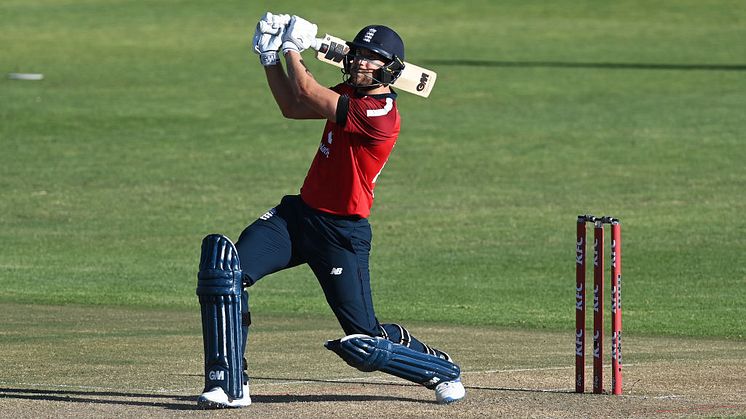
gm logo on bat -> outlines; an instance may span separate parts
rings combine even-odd
[[[423,72],[420,79],[420,83],[416,86],[416,90],[421,92],[422,91],[427,87],[427,84],[429,80],[429,75]]]

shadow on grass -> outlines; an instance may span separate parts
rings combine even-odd
[[[197,394],[188,396],[171,394],[93,390],[52,390],[21,388],[10,388],[0,387],[0,399],[40,400],[57,402],[98,404],[161,408],[171,410],[200,410],[196,405]],[[403,402],[429,404],[436,403],[432,400],[383,395],[346,394],[251,394],[252,401],[256,403],[273,404],[321,402],[360,402],[383,401]],[[360,385],[375,386],[420,387],[415,384],[403,382],[377,382],[353,380],[346,380],[299,378],[253,377],[254,380],[264,380],[276,383],[288,382],[293,383],[354,384]],[[571,393],[570,391],[499,387],[465,386],[468,390],[475,390],[509,392],[513,391],[535,393]]]
[[[746,65],[694,64],[667,64],[645,63],[604,63],[576,62],[536,61],[508,61],[486,60],[454,59],[431,59],[422,61],[420,65],[464,66],[468,67],[523,68],[568,68],[601,69],[642,70],[664,70],[687,71],[746,71]]]
[[[263,380],[275,382],[306,383],[348,384],[352,384],[376,386],[421,387],[417,384],[402,382],[383,382],[356,380],[316,379],[271,378],[269,377],[251,377],[255,380]],[[538,389],[524,388],[502,387],[496,387],[465,385],[466,390],[479,390],[488,391],[511,392],[544,393],[567,394],[575,394],[573,390],[551,389]],[[406,399],[402,398],[397,400],[416,401],[420,400]],[[252,400],[255,398],[252,395]]]
[[[11,399],[40,400],[79,403],[104,404],[133,406],[158,407],[174,410],[196,410],[196,396],[183,396],[164,394],[103,391],[53,390],[28,389],[20,388],[0,388],[0,399]],[[163,399],[163,401],[120,400],[112,398],[146,399]]]
[[[77,390],[47,390],[20,388],[0,388],[0,399],[13,399],[78,403],[114,405],[161,408],[171,410],[200,410],[196,404],[197,395],[189,396],[166,394],[105,391]],[[427,400],[390,396],[364,395],[326,394],[302,395],[283,394],[279,395],[260,395],[251,395],[252,402],[270,404],[321,402],[355,402],[392,401],[418,403],[433,403]]]

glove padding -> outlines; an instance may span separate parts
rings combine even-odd
[[[290,20],[290,16],[286,14],[275,15],[267,11],[264,16],[257,23],[252,43],[254,51],[259,55],[260,63],[265,66],[275,65],[279,63],[279,58],[278,51],[281,47],[283,34],[286,26]]]
[[[295,51],[299,53],[313,46],[315,41],[318,30],[317,25],[310,22],[298,16],[293,15],[282,37],[282,50],[283,54],[289,51]]]
[[[254,46],[254,51],[259,55],[260,63],[264,66],[270,66],[278,64],[280,60],[278,52],[282,44],[282,35],[285,31],[282,27],[277,35],[267,34],[262,34],[256,42]]]
[[[291,16],[287,14],[273,14],[270,12],[266,12],[264,16],[258,21],[257,26],[257,30],[265,34],[278,34],[280,29],[286,27],[289,23],[291,19]]]

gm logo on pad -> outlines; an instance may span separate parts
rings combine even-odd
[[[225,379],[225,371],[220,371],[211,370],[208,374],[208,378],[211,380],[216,381],[224,381]]]

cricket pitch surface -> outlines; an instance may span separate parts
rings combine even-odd
[[[0,341],[5,367],[0,382],[0,413],[18,418],[57,417],[266,417],[288,418],[367,417],[371,411],[398,417],[569,417],[717,417],[746,415],[746,348],[744,340],[716,340],[625,335],[623,350],[624,395],[617,396],[574,393],[574,320],[569,315],[567,333],[424,324],[406,324],[414,335],[450,353],[461,366],[467,398],[449,406],[435,405],[433,392],[382,373],[359,373],[323,347],[324,340],[342,337],[333,318],[271,317],[255,313],[249,343],[252,405],[241,410],[199,411],[195,404],[203,383],[199,313],[86,307],[27,306],[8,304]],[[605,389],[610,386],[609,360],[606,360]],[[590,363],[586,369],[586,387],[590,386]]]

